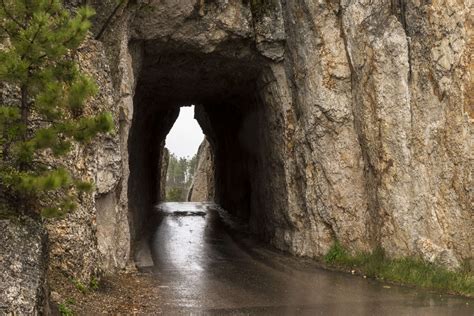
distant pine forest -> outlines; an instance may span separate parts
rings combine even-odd
[[[169,161],[166,178],[166,201],[177,202],[186,201],[189,189],[192,183],[197,163],[197,153],[191,158],[182,157],[178,157],[174,154],[170,153]]]

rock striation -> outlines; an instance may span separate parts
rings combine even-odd
[[[199,147],[197,154],[197,164],[190,189],[189,190],[187,200],[191,202],[205,202],[214,200],[214,168],[213,155],[212,151],[211,146],[207,139],[205,138]]]
[[[169,151],[165,146],[161,152],[162,156],[159,167],[161,170],[159,192],[159,200],[161,201],[165,201],[166,199],[166,186],[167,172],[169,163],[170,155]]]
[[[112,71],[116,86],[126,90],[119,104],[134,112],[137,120],[127,119],[123,130],[143,120],[138,117],[155,115],[154,122],[172,122],[172,109],[193,102],[198,104],[197,117],[215,151],[216,200],[233,213],[247,219],[256,233],[276,246],[293,254],[313,257],[322,256],[336,239],[354,251],[369,250],[380,244],[391,256],[418,256],[456,268],[463,260],[472,260],[473,221],[472,202],[472,104],[470,72],[472,44],[468,1],[442,1],[438,2],[341,0],[337,1],[219,1],[140,2],[123,7],[102,37],[109,53],[109,60],[117,61]],[[142,145],[160,149],[159,141]],[[128,151],[124,145],[121,149],[124,159]],[[158,134],[166,135],[166,128]]]
[[[465,1],[440,1],[436,2],[343,0],[337,1],[196,1],[138,1],[117,5],[107,2],[91,1],[99,13],[94,26],[106,53],[103,63],[110,65],[110,94],[119,125],[118,139],[102,157],[109,160],[96,171],[108,179],[88,211],[108,210],[97,223],[98,243],[109,258],[105,268],[124,267],[130,249],[157,198],[164,139],[176,118],[179,105],[197,104],[196,117],[214,149],[215,181],[215,199],[231,212],[247,220],[259,236],[279,248],[297,255],[315,257],[323,255],[336,239],[352,251],[369,250],[379,245],[391,256],[418,256],[454,267],[471,259],[474,222],[472,208],[472,123],[473,119],[470,71],[472,62],[472,35],[469,4]],[[110,172],[100,171],[108,165],[113,167]],[[110,234],[115,228],[120,234]]]
[[[86,280],[95,273],[112,271],[125,267],[159,196],[164,152],[163,141],[177,116],[180,106],[196,104],[196,117],[212,147],[215,178],[215,200],[233,214],[247,220],[256,234],[278,248],[299,256],[318,257],[324,254],[336,240],[353,251],[366,251],[381,245],[391,257],[416,256],[454,268],[465,262],[473,262],[474,219],[473,202],[473,66],[472,5],[470,1],[358,0],[230,1],[226,0],[126,1],[119,2],[91,0],[98,13],[94,25],[94,37],[82,48],[81,63],[99,82],[102,94],[91,104],[90,111],[103,106],[114,113],[117,132],[85,149],[78,149],[70,161],[79,174],[87,175],[96,181],[96,193],[83,199],[80,209],[63,220],[51,221],[46,225],[50,238],[50,265],[79,279]]]

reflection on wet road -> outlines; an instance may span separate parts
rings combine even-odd
[[[428,293],[418,290],[384,285],[374,281],[345,274],[315,269],[311,273],[297,270],[293,273],[272,269],[269,262],[256,260],[234,242],[226,230],[213,204],[207,203],[163,203],[158,206],[161,218],[152,240],[152,254],[155,265],[154,271],[159,279],[163,296],[166,302],[163,307],[163,314],[222,315],[474,315],[473,300]],[[289,260],[289,269],[293,261]]]

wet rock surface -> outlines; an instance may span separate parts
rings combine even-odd
[[[393,257],[410,255],[433,259],[455,269],[463,261],[472,261],[472,229],[474,225],[470,204],[472,181],[470,177],[470,114],[465,105],[468,99],[466,81],[460,78],[469,71],[467,53],[471,50],[467,34],[468,5],[463,2],[455,3],[454,16],[442,10],[443,4],[383,1],[377,4],[364,1],[339,1],[319,2],[300,0],[256,7],[246,2],[175,2],[165,4],[154,2],[132,6],[123,22],[130,23],[128,27],[120,26],[130,44],[121,41],[120,51],[131,56],[137,70],[134,110],[156,115],[157,125],[168,125],[170,108],[196,103],[198,120],[214,149],[216,184],[216,200],[232,213],[248,220],[255,233],[279,248],[294,254],[315,257],[323,255],[336,240],[353,251],[368,251],[380,244]],[[428,248],[420,245],[420,239],[430,245],[448,259],[436,260]],[[145,144],[143,148],[160,148],[160,139],[155,143]]]

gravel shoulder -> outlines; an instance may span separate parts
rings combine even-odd
[[[161,314],[161,308],[163,301],[160,291],[160,282],[156,277],[149,273],[142,273],[135,271],[130,271],[104,277],[100,280],[98,289],[94,290],[81,291],[74,282],[62,275],[55,275],[51,281],[51,311],[52,315],[66,315],[70,312],[72,313],[68,315],[96,315],[102,314],[125,315],[148,315]]]

